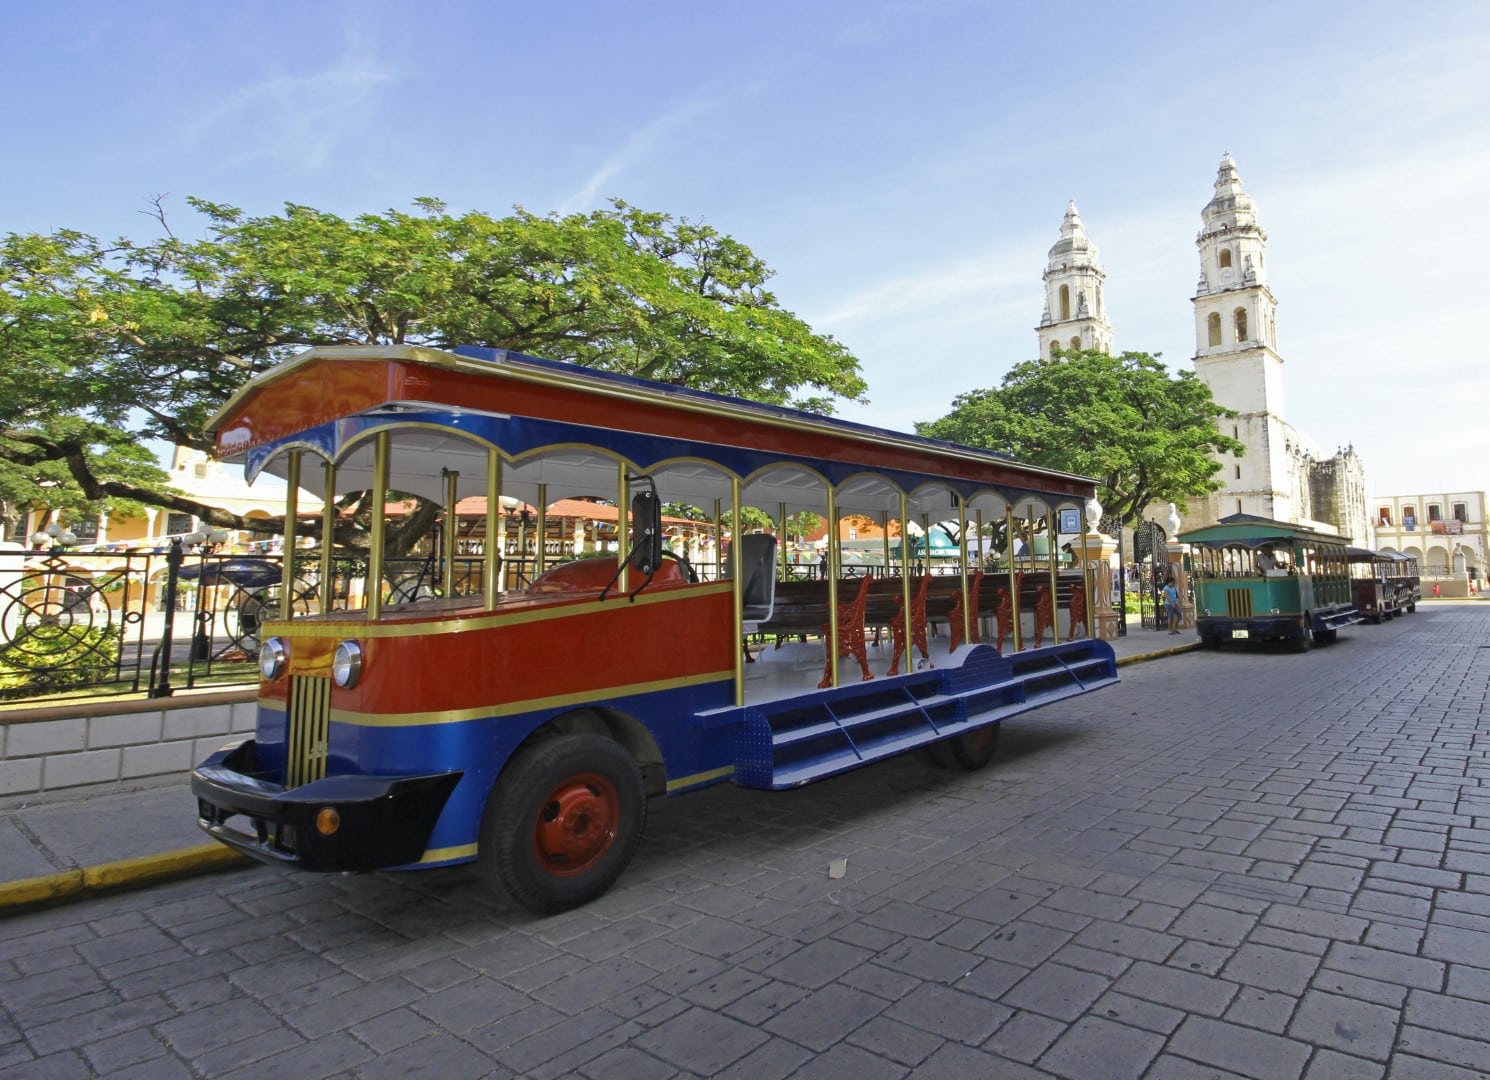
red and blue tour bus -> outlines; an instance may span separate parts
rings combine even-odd
[[[1093,638],[1083,529],[1070,524],[1096,492],[1091,479],[1022,465],[1007,456],[811,414],[490,349],[356,346],[312,349],[253,379],[211,421],[219,458],[286,480],[284,578],[262,626],[256,734],[209,756],[192,774],[201,827],[227,845],[269,863],[327,872],[436,867],[474,861],[483,879],[534,912],[560,911],[599,896],[623,871],[641,837],[647,799],[721,783],[784,790],[922,746],[938,763],[977,769],[992,757],[1002,719],[1117,681],[1112,647]],[[530,579],[509,572],[503,557],[511,506],[533,507],[540,539],[548,506],[581,498],[609,514],[616,527],[596,557],[548,560],[540,541]],[[395,582],[387,509],[415,494],[444,510],[419,588]],[[932,522],[966,537],[1000,536],[1004,554],[964,541],[952,572],[931,573],[889,536],[924,535]],[[827,519],[826,571],[788,581],[786,519],[806,511]],[[321,500],[320,537],[334,537],[353,498],[366,512],[366,549],[350,560],[327,541],[311,546],[301,492]],[[666,520],[700,519],[722,539],[714,565],[694,566],[665,536]],[[844,560],[837,524],[851,515],[883,526],[883,563]],[[1052,542],[1042,563],[1033,540],[1039,531],[1068,541],[1067,569]],[[732,530],[748,506],[776,524],[762,531]],[[456,505],[481,509],[458,539]],[[997,620],[998,642],[983,643],[981,625]]]

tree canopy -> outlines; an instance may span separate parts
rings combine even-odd
[[[1208,386],[1189,371],[1170,374],[1157,355],[1127,351],[1116,357],[1087,349],[1017,364],[998,387],[959,394],[946,417],[916,426],[919,434],[1009,453],[1020,461],[1097,478],[1105,515],[1118,522],[1133,521],[1150,502],[1173,501],[1183,512],[1187,498],[1219,489],[1223,485],[1213,477],[1221,467],[1211,452],[1244,453],[1243,444],[1219,432],[1217,420],[1236,415],[1215,402]]]
[[[49,506],[100,505],[121,499],[185,510],[218,525],[242,525],[232,515],[168,491],[165,474],[130,448],[146,438],[208,449],[202,425],[245,380],[307,346],[359,344],[482,345],[825,413],[836,399],[863,400],[866,389],[857,361],[843,345],[784,310],[766,286],[773,273],[747,246],[707,225],[616,203],[587,215],[451,213],[437,199],[417,199],[413,211],[344,217],[296,204],[264,217],[200,199],[188,200],[204,227],[198,240],[176,236],[158,199],[152,204],[155,238],[107,243],[77,231],[5,236],[0,243],[0,501],[35,499],[29,484],[47,478]]]

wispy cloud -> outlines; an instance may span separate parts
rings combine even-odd
[[[313,169],[323,166],[346,138],[365,129],[372,112],[370,105],[380,87],[394,79],[393,69],[379,61],[365,38],[354,34],[344,52],[327,68],[306,73],[279,73],[244,86],[200,113],[185,131],[194,142],[231,142],[235,150],[225,156],[235,164],[257,159],[291,160]]]
[[[694,120],[715,110],[719,106],[715,100],[706,97],[685,103],[657,118],[625,139],[617,150],[601,163],[580,189],[561,203],[560,211],[567,214],[595,206],[598,200],[610,192],[603,191],[613,179],[655,158],[663,155],[675,135],[686,128]]]

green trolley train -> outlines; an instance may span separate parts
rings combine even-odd
[[[1213,648],[1225,643],[1277,642],[1304,652],[1315,642],[1333,642],[1341,627],[1362,621],[1354,602],[1347,550],[1349,538],[1322,533],[1306,527],[1238,513],[1177,537],[1194,549],[1192,564],[1197,630],[1202,646]]]

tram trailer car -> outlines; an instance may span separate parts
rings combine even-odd
[[[1348,539],[1253,515],[1237,514],[1220,519],[1216,524],[1179,535],[1177,539],[1193,547],[1192,578],[1195,594],[1197,635],[1203,647],[1215,648],[1224,643],[1277,643],[1297,651],[1307,651],[1313,643],[1335,642],[1340,628],[1361,621],[1349,573]]]
[[[822,639],[751,652],[747,641],[770,623],[785,559],[772,534],[747,534],[731,545],[721,573],[703,573],[663,545],[661,502],[712,509],[712,530],[754,505],[778,523],[808,508],[831,520],[870,514],[882,523],[956,519],[962,536],[980,532],[985,515],[1026,540],[1095,496],[1095,480],[1021,465],[1006,456],[799,412],[482,348],[451,352],[403,346],[313,349],[253,379],[214,418],[219,457],[287,480],[285,567],[277,616],[264,622],[256,734],[209,756],[192,774],[201,828],[227,845],[267,863],[323,872],[400,871],[475,861],[484,880],[534,912],[560,911],[597,897],[620,875],[640,839],[648,799],[723,783],[784,790],[920,747],[940,762],[978,769],[992,758],[1002,719],[1117,682],[1115,655],[1086,619],[1085,637],[1028,649],[1019,637],[1019,581],[1011,574],[1016,639],[1006,653],[978,640],[978,586],[995,586],[961,560],[951,635],[926,634],[924,578],[874,579],[898,593],[888,624],[906,650],[920,646],[920,665],[871,671],[864,627],[867,578],[844,576],[837,527],[829,527],[829,567],[810,626]],[[359,491],[372,507],[389,506],[389,491],[418,494],[443,507],[447,524],[473,503],[485,551],[468,551],[475,576],[458,574],[457,529],[446,526],[430,553],[429,589],[399,587],[387,565],[384,515],[373,513],[367,549],[350,558],[299,544],[301,488],[322,500],[322,535],[334,534],[336,498]],[[598,556],[545,567],[546,507],[588,495],[622,541]],[[533,507],[535,579],[518,581],[506,508]],[[1045,572],[1053,596],[1059,569],[1054,554]]]

